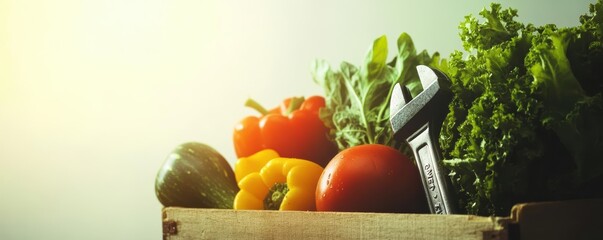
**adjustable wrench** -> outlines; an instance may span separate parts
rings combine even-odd
[[[417,69],[421,84],[424,90],[412,99],[408,89],[398,83],[393,90],[390,101],[390,122],[396,139],[408,142],[416,159],[431,212],[437,214],[451,214],[455,212],[451,194],[448,190],[449,179],[441,165],[441,152],[438,142],[439,133],[444,119],[448,112],[448,106],[452,98],[452,93],[450,89],[450,81],[442,72],[420,64]]]

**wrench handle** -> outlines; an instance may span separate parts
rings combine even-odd
[[[451,198],[449,195],[447,184],[447,177],[443,174],[445,173],[440,165],[441,157],[437,140],[437,138],[431,137],[437,134],[431,134],[429,123],[427,123],[408,138],[407,141],[412,149],[417,163],[430,209],[431,213],[440,214],[450,214],[454,213],[453,206],[451,203]]]

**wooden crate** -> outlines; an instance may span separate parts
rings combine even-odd
[[[603,235],[598,235],[599,229],[603,229],[603,220],[598,219],[603,215],[603,199],[555,202],[517,204],[509,217],[488,217],[468,215],[397,214],[379,213],[278,211],[267,211],[203,209],[168,207],[163,209],[163,237],[170,240],[181,239],[382,239],[525,239],[603,239]]]

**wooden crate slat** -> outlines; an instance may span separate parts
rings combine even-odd
[[[177,233],[167,235],[165,239],[313,239],[477,239],[502,239],[506,238],[505,232],[499,218],[464,215],[399,214],[374,213],[322,212],[282,211],[245,211],[210,209],[196,209],[168,207],[163,210],[164,223],[172,221],[177,225]]]
[[[603,199],[585,199],[583,200],[577,200],[546,202],[526,203],[518,204],[514,206],[511,212],[511,221],[516,223],[519,227],[520,240],[541,239],[553,240],[560,239],[603,239],[603,220],[601,219],[603,215]]]

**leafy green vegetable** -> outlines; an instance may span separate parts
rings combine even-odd
[[[452,80],[451,90],[454,96],[449,106],[450,111],[443,124],[440,137],[445,166],[449,171],[455,192],[459,192],[459,204],[467,213],[483,215],[507,215],[514,204],[522,202],[592,197],[603,197],[603,139],[603,0],[590,5],[589,13],[580,17],[580,26],[559,29],[554,25],[535,26],[514,21],[518,14],[516,9],[502,9],[501,5],[493,3],[490,8],[480,12],[481,19],[468,15],[458,28],[465,52],[455,51],[447,60],[442,60],[437,52],[431,56],[424,50],[418,54],[409,35],[404,33],[397,40],[398,51],[393,60],[387,63],[387,41],[384,36],[375,40],[363,64],[358,67],[346,62],[341,63],[339,69],[334,70],[324,61],[316,61],[313,70],[313,78],[325,91],[327,106],[321,110],[321,117],[330,130],[331,137],[341,150],[365,143],[380,143],[408,151],[402,144],[394,141],[389,123],[389,100],[394,83],[406,85],[414,97],[423,90],[414,67],[420,64],[436,67],[446,73]]]
[[[535,44],[527,59],[530,73],[534,76],[536,87],[540,87],[544,97],[543,123],[554,131],[573,156],[578,171],[579,181],[586,181],[600,174],[603,167],[603,160],[593,161],[603,155],[603,108],[601,90],[592,96],[587,95],[574,75],[566,52],[569,45],[576,41],[582,41],[593,29],[578,28],[574,30],[568,29],[557,31],[549,27],[545,29],[543,39],[537,39]],[[602,39],[600,33],[597,39],[593,39],[590,35],[588,41],[595,41],[592,50],[589,55],[596,53],[599,58],[599,63],[603,64],[601,60],[603,56]],[[599,70],[598,77],[603,76]],[[600,77],[598,83],[603,83]]]
[[[454,187],[460,193],[459,202],[468,213],[484,215],[507,215],[514,204],[519,202],[583,197],[602,196],[599,185],[603,183],[603,42],[602,0],[590,6],[590,14],[581,16],[581,26],[558,29],[554,24],[537,27],[515,21],[518,12],[513,9],[503,10],[499,4],[492,4],[490,10],[486,9],[479,13],[486,21],[481,22],[475,17],[467,16],[460,26],[463,45],[468,54],[465,58],[462,52],[457,51],[450,56],[447,73],[451,78],[454,96],[440,136],[440,142]]]
[[[415,67],[419,65],[440,64],[438,52],[431,56],[425,51],[417,53],[412,40],[408,34],[402,33],[397,40],[398,54],[391,62],[387,63],[388,49],[388,44],[385,36],[376,39],[369,50],[363,65],[357,67],[347,62],[342,62],[338,70],[332,70],[328,63],[323,60],[314,61],[312,74],[314,81],[323,87],[325,92],[326,106],[320,113],[321,118],[330,129],[330,138],[336,142],[340,150],[361,144],[378,143],[401,149],[405,149],[393,139],[393,134],[389,122],[389,101],[394,84],[399,83],[409,86],[412,95],[418,94],[422,89]]]

